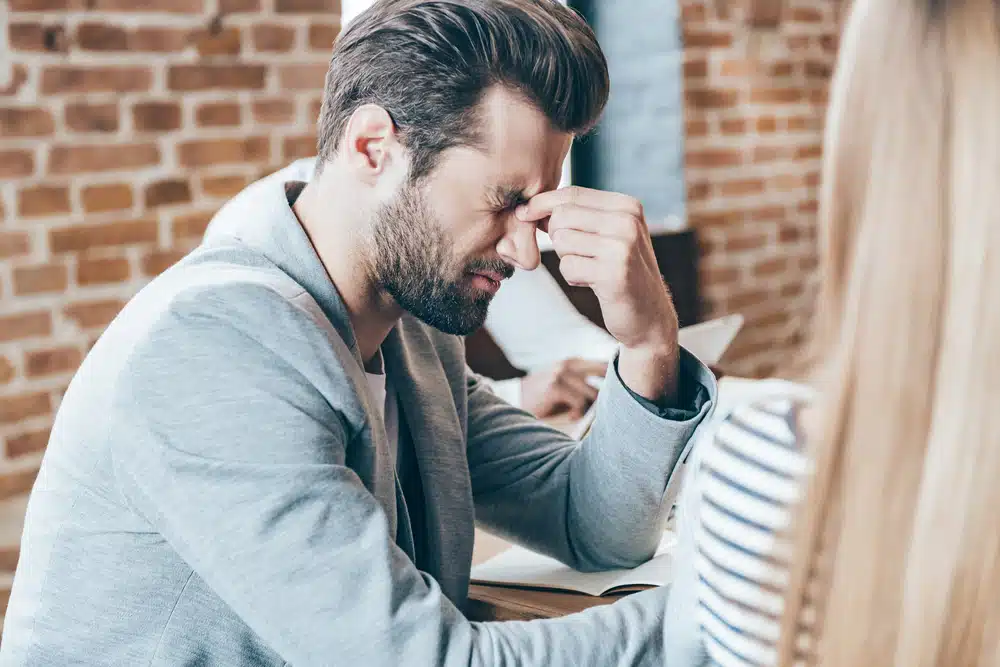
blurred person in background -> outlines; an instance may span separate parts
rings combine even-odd
[[[829,111],[821,203],[822,271],[810,388],[790,385],[786,397],[741,407],[694,456],[693,472],[681,501],[681,551],[667,618],[684,620],[667,624],[668,665],[822,665],[828,667],[983,667],[1000,665],[1000,351],[1000,121],[1000,4],[995,0],[855,0],[842,42]]]

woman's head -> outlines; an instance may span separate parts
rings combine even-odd
[[[810,605],[820,613],[813,634],[814,663],[826,665],[1000,665],[1000,436],[1000,212],[1000,7],[995,0],[856,0],[844,33],[828,119],[821,211],[822,277],[815,332],[816,379],[824,397],[807,429],[817,469],[795,528],[796,558],[784,622],[783,662],[791,665],[792,642]],[[805,583],[816,575],[820,585],[812,590]]]

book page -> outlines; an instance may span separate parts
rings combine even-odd
[[[493,584],[544,589],[572,591],[599,596],[614,590],[630,587],[660,586],[670,583],[672,568],[672,551],[677,539],[673,533],[666,532],[653,558],[635,569],[622,569],[591,573],[579,572],[555,560],[517,545],[472,569],[471,576],[473,583]]]

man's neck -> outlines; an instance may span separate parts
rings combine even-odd
[[[366,262],[366,250],[361,241],[363,237],[355,223],[319,198],[319,186],[312,181],[302,191],[292,208],[345,304],[361,355],[366,367],[373,361],[381,345],[402,314],[402,310],[386,292],[378,288],[371,276]]]

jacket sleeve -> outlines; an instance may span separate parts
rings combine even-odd
[[[679,460],[711,408],[715,390],[714,376],[694,357],[682,349],[680,365],[680,405],[663,409],[640,403],[621,381],[614,361],[598,397],[596,418],[587,436],[579,443],[526,413],[509,406],[495,396],[470,373],[468,454],[477,518],[492,532],[535,549],[582,571],[635,566],[651,557],[660,540],[670,503],[665,494]]]
[[[165,312],[131,356],[115,397],[114,469],[125,502],[157,532],[189,566],[264,642],[295,667],[331,665],[480,667],[501,666],[661,665],[666,591],[658,589],[630,597],[614,605],[551,621],[472,624],[396,546],[384,511],[350,466],[356,434],[334,396],[319,396],[316,373],[329,373],[319,356],[328,346],[295,305],[262,288],[223,295],[201,292],[179,300]]]

